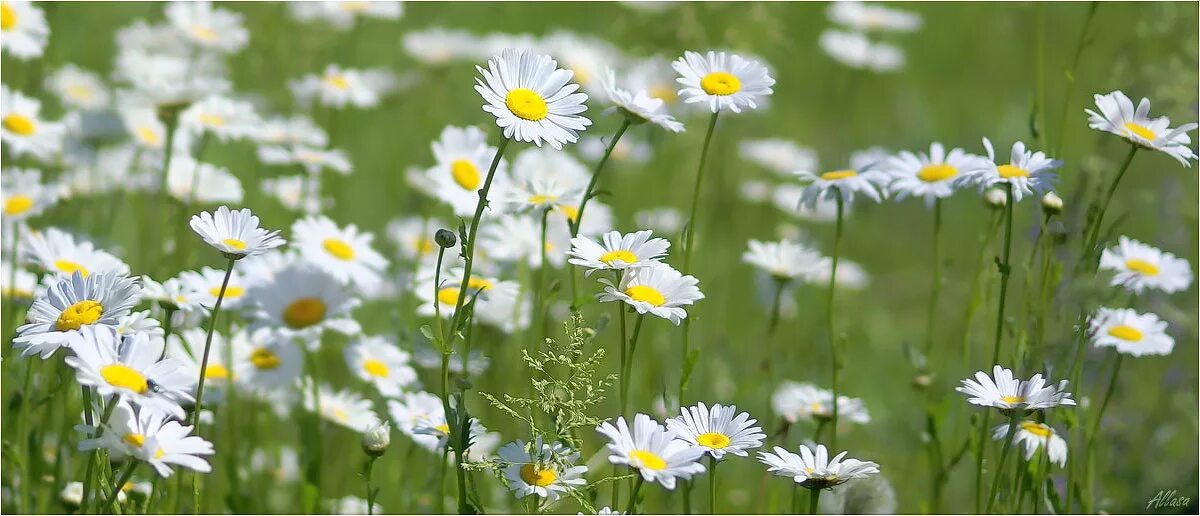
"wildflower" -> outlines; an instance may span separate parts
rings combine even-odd
[[[256,305],[253,315],[259,325],[275,328],[286,336],[310,336],[317,335],[327,328],[346,335],[355,335],[361,331],[360,325],[349,316],[349,312],[358,305],[358,300],[350,296],[343,285],[327,272],[306,263],[293,263],[276,272],[271,279],[251,286],[247,293]]]
[[[1060,406],[1073,406],[1077,403],[1071,397],[1071,393],[1065,391],[1068,381],[1064,379],[1056,385],[1047,385],[1041,374],[1036,374],[1027,381],[1014,378],[1011,370],[995,365],[992,377],[981,371],[977,372],[974,380],[965,378],[955,390],[968,396],[968,402],[976,405],[993,407],[1003,410],[1040,410]]]
[[[739,143],[738,152],[741,158],[766,168],[775,173],[786,175],[790,175],[797,170],[814,170],[818,168],[818,159],[816,154],[812,149],[800,146],[790,140],[782,139],[763,139],[759,140],[744,140]]]
[[[41,171],[30,169],[9,168],[4,170],[0,190],[0,201],[5,223],[20,221],[37,215],[56,203],[58,199],[58,192],[50,186],[41,184]]]
[[[108,106],[110,102],[110,96],[106,85],[96,74],[72,64],[66,64],[47,77],[45,83],[46,88],[56,94],[64,106],[73,107],[86,110],[99,110]]]
[[[320,105],[340,109],[349,105],[358,108],[371,108],[377,106],[384,95],[395,87],[395,79],[390,72],[379,69],[358,70],[341,68],[339,65],[329,64],[320,76],[312,74],[307,75],[298,80],[289,82],[289,87],[299,103],[307,105],[316,100]]]
[[[757,61],[745,59],[737,54],[709,51],[704,55],[689,51],[671,64],[680,76],[676,81],[684,86],[677,93],[687,103],[707,102],[710,112],[716,113],[724,108],[739,114],[743,108],[754,109],[759,106],[756,101],[773,93],[771,87],[776,81],[769,76],[767,68]]]
[[[187,374],[191,381],[190,390],[194,390],[201,377],[201,362],[204,352],[208,334],[205,330],[198,328],[188,328],[171,334],[167,340],[167,356],[182,365],[180,369]],[[235,369],[232,363],[226,361],[226,351],[232,343],[227,344],[225,335],[215,330],[212,335],[212,346],[217,352],[210,353],[203,375],[205,379],[206,387],[212,387],[204,391],[203,403],[219,403],[226,397],[226,388],[235,377]],[[234,350],[234,355],[243,356],[242,350]]]
[[[651,97],[647,92],[639,90],[635,92],[617,87],[615,73],[610,67],[606,72],[602,85],[610,101],[633,123],[642,123],[649,122],[669,131],[678,133],[684,130],[684,125],[676,120],[663,109],[664,103],[662,99]]]
[[[701,401],[695,407],[681,407],[681,416],[665,420],[666,428],[682,439],[718,460],[722,459],[726,453],[741,456],[747,456],[747,450],[760,447],[766,436],[747,412],[738,413],[736,406],[723,406],[719,404],[712,406],[711,410]]]
[[[243,26],[242,15],[228,10],[215,8],[210,1],[173,1],[165,9],[166,18],[187,40],[199,47],[218,51],[224,53],[233,53],[238,51],[248,43],[250,32]]]
[[[370,233],[360,232],[353,223],[341,229],[329,218],[322,216],[309,216],[294,223],[292,227],[293,239],[303,258],[325,271],[343,283],[352,282],[359,286],[374,284],[380,280],[380,275],[387,264],[387,260],[370,246],[374,236]]]
[[[46,121],[40,118],[41,103],[37,100],[26,96],[19,92],[10,90],[6,85],[0,88],[0,140],[6,145],[12,157],[29,155],[41,161],[47,161],[62,148],[63,124]],[[9,5],[6,0],[1,6]]]
[[[390,416],[400,431],[411,438],[419,445],[431,451],[437,448],[439,440],[435,435],[415,432],[419,428],[427,428],[445,425],[444,407],[439,397],[423,391],[405,393],[396,399],[388,400],[387,404]],[[449,431],[448,424],[445,432]]]
[[[881,4],[868,3],[851,0],[843,0],[831,3],[826,12],[830,20],[858,31],[903,32],[912,32],[920,28],[922,24],[922,20],[920,16],[910,12],[894,9]]]
[[[1049,461],[1065,468],[1068,450],[1066,441],[1052,428],[1048,425],[1028,420],[1018,422],[1017,428],[1012,438],[1014,443],[1022,447],[1025,453],[1025,460],[1029,461],[1040,448],[1044,447]],[[1008,434],[1009,426],[1006,422],[993,428],[992,438],[996,440],[1004,440]]]
[[[246,101],[235,100],[215,93],[189,106],[180,114],[180,126],[195,135],[210,134],[222,141],[246,139],[254,135],[261,121],[252,104]],[[193,5],[201,2],[188,4]]]
[[[882,201],[882,189],[878,185],[887,181],[886,176],[878,171],[852,167],[818,174],[802,170],[794,173],[801,182],[807,183],[802,192],[798,205],[799,209],[816,210],[821,201],[836,201],[839,197],[844,204],[850,204],[859,194],[877,202]]]
[[[1149,118],[1150,100],[1143,97],[1135,109],[1130,98],[1120,91],[1114,91],[1105,95],[1094,94],[1094,99],[1099,112],[1087,109],[1089,127],[1119,136],[1133,144],[1146,149],[1162,152],[1175,159],[1186,167],[1190,167],[1190,161],[1197,158],[1191,147],[1191,138],[1186,134],[1200,126],[1196,123],[1190,123],[1171,129],[1169,118],[1165,116],[1153,119]]]
[[[814,276],[821,264],[829,260],[814,249],[803,244],[792,242],[785,239],[778,242],[763,242],[752,239],[748,243],[749,249],[742,254],[742,261],[758,268],[768,273],[777,280],[786,281]]]
[[[385,396],[399,396],[404,389],[417,382],[417,373],[409,364],[409,354],[399,349],[397,345],[386,338],[377,336],[362,336],[354,343],[344,348],[344,356],[348,367],[359,378],[370,383]]]
[[[73,236],[55,228],[49,228],[44,231],[34,234],[22,239],[20,253],[22,259],[32,264],[39,269],[53,274],[60,278],[68,278],[76,272],[80,272],[85,278],[94,273],[112,272],[124,275],[130,271],[128,265],[109,253],[96,249],[92,243],[84,240],[77,241]]]
[[[597,431],[611,441],[606,446],[609,451],[609,461],[614,464],[624,464],[638,470],[644,480],[659,483],[668,490],[674,490],[677,478],[689,479],[694,475],[704,472],[706,468],[698,462],[706,453],[703,449],[690,446],[685,442],[680,440],[670,431],[646,415],[640,413],[635,415],[632,432],[624,417],[618,417],[615,424],[606,421],[597,427]]]
[[[428,65],[442,65],[454,59],[464,58],[473,55],[475,39],[469,32],[441,27],[431,27],[420,30],[407,32],[402,39],[402,44],[406,53],[421,63]]]
[[[535,441],[528,443],[520,439],[505,445],[499,449],[499,459],[506,464],[504,474],[510,488],[519,499],[532,494],[552,502],[560,498],[563,494],[586,485],[585,475],[589,468],[585,465],[575,466],[580,454],[557,442],[545,444],[539,436]]]
[[[34,6],[33,2],[21,0],[4,0],[0,5],[0,32],[3,36],[0,40],[0,49],[21,60],[27,60],[42,56],[49,37],[49,28],[42,10]]]
[[[364,432],[380,423],[379,419],[371,408],[371,401],[350,390],[343,390],[335,391],[325,385],[318,385],[319,406],[318,400],[314,399],[311,387],[307,385],[302,385],[303,399],[303,405],[306,410],[317,414],[327,420],[360,433]],[[306,378],[301,383],[306,383],[312,381]]]
[[[227,308],[239,308],[246,304],[246,292],[249,285],[243,275],[236,270],[230,272],[227,286],[225,281],[226,271],[204,266],[199,272],[193,271],[183,271],[179,278],[183,284],[183,288],[188,292],[185,297],[199,303],[206,308],[212,309],[222,293],[222,286],[225,285],[224,292],[223,306]]]
[[[873,42],[866,36],[857,32],[850,32],[833,29],[827,29],[820,34],[818,42],[822,51],[828,56],[842,64],[855,69],[863,69],[878,73],[894,72],[904,67],[905,61],[905,55],[898,47],[882,42]]]
[[[450,205],[456,215],[465,216],[472,215],[479,200],[479,194],[497,149],[488,145],[486,134],[478,128],[447,126],[442,131],[437,141],[433,142],[432,149],[436,164],[424,173],[431,182],[438,199]],[[498,162],[493,181],[493,187],[489,194],[489,200],[496,200],[508,178],[508,162],[502,159]]]
[[[772,408],[777,414],[789,423],[794,423],[800,420],[831,420],[833,411],[833,393],[810,384],[785,381],[776,390],[771,399]],[[845,396],[838,396],[838,407],[839,421],[848,421],[861,424],[870,423],[870,417],[862,399]]]
[[[834,282],[835,287],[856,290],[863,290],[870,281],[870,277],[860,264],[843,258],[838,262],[837,276]],[[827,260],[819,264],[814,274],[809,280],[810,284],[821,285],[828,285],[832,271],[832,261]]]
[[[66,358],[66,363],[75,369],[77,380],[80,384],[94,388],[101,398],[118,397],[154,412],[181,419],[186,415],[179,402],[193,400],[188,390],[193,383],[180,363],[171,358],[159,359],[163,353],[163,341],[144,334],[137,334],[120,338],[113,328],[87,326],[68,335],[68,344],[74,354]]]
[[[300,166],[311,176],[315,176],[327,169],[342,175],[348,175],[353,167],[344,151],[337,149],[324,150],[317,148],[300,145],[295,145],[290,147],[272,146],[262,146],[258,148],[258,158],[263,164],[281,165],[285,166],[294,165]]]
[[[856,479],[866,478],[879,472],[878,464],[846,457],[848,452],[842,452],[829,459],[826,447],[817,443],[814,450],[805,445],[800,445],[798,455],[778,446],[774,447],[774,453],[759,452],[759,461],[768,466],[768,471],[780,476],[792,477],[797,484],[810,489],[826,489]]]
[[[1062,212],[1064,203],[1062,198],[1053,191],[1049,191],[1042,196],[1041,203],[1044,213],[1048,215],[1056,215]]]
[[[228,258],[239,260],[248,256],[254,256],[285,244],[286,240],[278,236],[278,230],[266,230],[259,227],[259,218],[248,209],[231,210],[226,206],[221,206],[214,212],[201,212],[190,219],[190,227],[207,243],[222,253]]]
[[[329,1],[303,2],[288,5],[289,11],[297,20],[305,22],[319,21],[328,24],[338,30],[346,30],[352,28],[359,17],[389,20],[395,20],[400,18],[403,12],[403,4],[399,1],[376,1]]]
[[[367,429],[363,434],[361,444],[363,450],[368,456],[375,457],[382,456],[390,446],[390,432],[391,428],[389,422],[384,421]]]
[[[684,306],[690,305],[705,297],[698,288],[698,280],[690,275],[685,276],[667,264],[655,264],[650,266],[624,270],[618,284],[606,278],[600,280],[605,286],[605,292],[597,295],[597,299],[602,302],[619,301],[628,304],[640,314],[648,313],[668,320],[678,326],[687,315]]]
[[[923,197],[927,206],[931,208],[936,200],[948,197],[954,193],[960,177],[976,174],[985,169],[995,167],[978,156],[968,153],[956,147],[947,152],[941,143],[935,142],[930,145],[929,154],[903,151],[888,160],[879,167],[890,176],[888,187],[898,201],[908,197]]]
[[[999,185],[1010,184],[1014,202],[1019,202],[1024,195],[1035,194],[1039,195],[1052,189],[1057,177],[1053,170],[1061,167],[1062,162],[1048,157],[1040,151],[1034,152],[1026,150],[1024,143],[1018,141],[1013,144],[1010,158],[1007,164],[997,164],[991,141],[984,137],[983,142],[988,154],[988,161],[980,167],[959,176],[955,181],[964,185],[977,185],[981,191]]]
[[[121,400],[114,409],[107,424],[102,425],[103,429],[99,437],[81,440],[79,447],[83,451],[101,448],[108,450],[110,457],[114,460],[130,457],[151,465],[159,475],[165,478],[173,474],[172,464],[205,473],[211,471],[211,467],[202,456],[214,454],[214,449],[211,443],[198,436],[188,435],[193,430],[193,426],[185,426],[170,418],[165,413],[145,407],[135,408]],[[85,431],[91,428],[82,426]]]
[[[234,331],[229,337],[233,353],[232,373],[238,384],[253,388],[271,390],[291,387],[302,373],[304,360],[301,349],[290,339],[268,328],[261,328],[250,330],[242,328]]]
[[[524,49],[508,49],[488,61],[488,68],[476,67],[482,78],[477,78],[475,88],[485,101],[484,110],[494,115],[506,138],[534,143],[540,147],[543,141],[555,149],[561,149],[564,143],[575,143],[578,139],[578,134],[591,124],[591,120],[579,115],[586,110],[587,95],[577,92],[579,86],[569,82],[574,72],[557,68],[557,62],[548,55],[536,54]]]
[[[1115,272],[1110,285],[1120,287],[1135,294],[1140,294],[1147,290],[1159,290],[1169,294],[1188,289],[1192,282],[1193,276],[1188,261],[1125,236],[1120,236],[1117,246],[1103,250],[1100,262],[1100,269]]]
[[[572,78],[588,91],[595,92],[603,88],[604,72],[614,66],[622,60],[618,50],[605,40],[597,38],[577,35],[566,31],[555,31],[543,38],[538,46],[560,59],[564,68],[573,72]]]
[[[202,54],[190,58],[182,55],[143,51],[122,52],[118,56],[114,76],[130,85],[133,89],[123,92],[128,101],[138,104],[156,106],[168,118],[176,116],[179,111],[192,103],[211,95],[228,92],[231,87],[229,81],[223,78],[224,70],[219,60],[213,54]]]
[[[635,267],[647,266],[652,263],[659,263],[662,258],[666,256],[670,243],[662,238],[651,238],[652,232],[647,229],[623,235],[616,230],[603,235],[601,245],[589,238],[576,237],[571,240],[572,247],[568,254],[570,263],[587,269],[585,276],[599,270],[622,270]]]
[[[19,326],[13,344],[25,356],[37,354],[46,359],[60,347],[70,345],[72,338],[85,328],[96,326],[115,331],[121,319],[129,313],[138,300],[139,287],[136,280],[114,272],[92,274],[85,278],[81,272],[76,272],[70,277],[57,280],[47,290],[45,296],[34,301],[26,317],[27,323]]]
[[[1123,308],[1117,309],[1101,307],[1091,318],[1089,332],[1093,344],[1097,347],[1113,347],[1119,352],[1134,356],[1155,355],[1167,355],[1173,350],[1174,339],[1166,333],[1167,322],[1161,320],[1156,314],[1150,313],[1139,314],[1135,310]]]

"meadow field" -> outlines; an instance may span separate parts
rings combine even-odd
[[[1197,229],[1198,10],[1195,3],[379,2],[23,2],[2,0],[2,322],[0,508],[4,513],[581,513],[1196,513],[1200,475],[1196,273]]]

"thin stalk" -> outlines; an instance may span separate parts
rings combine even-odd
[[[169,214],[170,210],[170,195],[168,187],[169,172],[174,152],[174,145],[178,121],[178,111],[173,107],[159,110],[165,112],[165,116],[160,116],[163,120],[166,132],[165,146],[163,150],[163,158],[161,174],[160,213],[157,225],[163,230],[156,242],[155,256],[159,257],[158,267],[162,267],[167,261],[163,255],[163,244],[166,240],[167,226],[172,218]]]
[[[1046,3],[1040,3],[1035,7],[1036,11],[1035,17],[1036,65],[1036,136],[1039,140],[1039,144],[1042,149],[1047,149],[1046,104],[1046,79],[1045,68],[1046,56],[1045,33]]]
[[[202,398],[213,336],[217,319],[235,263],[235,259],[229,259],[221,287],[210,318],[204,349],[200,366],[199,378],[195,396],[195,406],[191,424],[196,430],[199,435],[199,420],[202,407]]]
[[[462,315],[462,307],[466,299],[474,262],[475,244],[478,231],[477,230],[484,210],[488,203],[487,197],[493,182],[496,170],[503,154],[511,140],[505,137],[499,145],[491,163],[483,186],[479,191],[479,198],[467,236],[467,241],[463,242],[464,258],[464,270],[452,319],[451,332],[459,326],[459,320]]]
[[[624,303],[618,302],[616,305],[619,317],[619,327],[620,329],[619,342],[620,349],[619,354],[620,360],[619,365],[620,383],[619,390],[620,414],[625,417],[626,414],[627,401],[626,397],[628,378],[625,374],[626,365],[628,361],[628,353],[625,338],[627,334],[626,325],[626,316]]]
[[[819,513],[819,505],[820,489],[810,489],[810,496],[809,501],[808,514],[814,515]]]
[[[697,223],[697,209],[709,147],[714,130],[718,119],[719,111],[715,111],[711,118],[707,128],[692,194],[691,206],[688,220],[683,238],[684,244],[683,273],[688,274],[692,272],[691,265],[691,258],[694,247],[694,241],[695,227]],[[690,328],[693,317],[688,317],[683,322],[680,368],[684,368],[689,358],[690,350]],[[684,391],[688,378],[681,373],[678,386],[677,399],[677,404],[682,406],[684,397]]]
[[[985,512],[991,514],[994,504],[1004,467],[1011,449],[1013,435],[1015,432],[1019,417],[1014,412],[1009,415],[1010,419],[998,465],[995,471],[995,476],[989,494]]]
[[[549,265],[547,261],[547,236],[549,208],[542,209],[540,225],[540,237],[539,266],[534,275],[534,298],[533,331],[537,341],[537,349],[539,353],[543,346],[545,335],[544,305],[546,301],[543,292],[545,272]]]
[[[639,314],[632,333],[628,347],[628,352],[625,367],[622,373],[622,391],[621,396],[624,400],[628,401],[628,396],[629,378],[631,374],[633,360],[640,332],[644,318],[644,314]],[[622,407],[622,414],[625,410],[625,407]]]
[[[1094,268],[1095,261],[1092,257],[1096,255],[1095,251],[1102,229],[1104,216],[1115,192],[1119,184],[1129,167],[1134,156],[1139,148],[1136,144],[1131,144],[1130,149],[1124,160],[1120,169],[1108,188],[1092,227],[1090,229],[1086,247],[1084,251],[1089,267]]]
[[[373,466],[377,458],[376,456],[372,455],[368,461],[365,470],[365,478],[366,498],[368,505],[368,514],[369,516],[374,514],[373,510],[374,506],[375,498],[371,485]]]
[[[839,396],[838,375],[839,366],[836,331],[834,324],[834,307],[837,271],[839,260],[840,245],[843,233],[844,215],[844,201],[840,190],[836,190],[836,215],[835,232],[831,258],[831,269],[826,302],[827,328],[829,335],[831,366],[832,414],[832,434],[830,442],[831,448],[837,448],[839,410],[837,401]]]
[[[1108,385],[1088,434],[1085,457],[1086,463],[1086,495],[1082,501],[1084,512],[1091,513],[1094,507],[1094,446],[1104,414],[1114,392],[1122,363],[1123,354],[1117,352],[1115,361]]]
[[[927,362],[932,353],[934,337],[934,326],[940,291],[941,281],[940,237],[942,225],[942,198],[935,200],[934,209],[932,239],[932,278],[926,316],[926,330],[924,352]]]
[[[12,297],[7,302],[8,307],[6,309],[4,322],[15,321],[15,316],[20,304],[16,299],[16,293],[17,259],[18,245],[21,235],[21,224],[17,223],[12,223],[13,238],[9,246],[8,254],[11,266],[7,280],[8,291],[2,293],[7,297]],[[5,346],[3,356],[5,360],[9,360],[10,346]],[[15,329],[20,324],[13,324]]]
[[[717,479],[717,467],[719,463],[715,457],[710,456],[709,461],[710,465],[709,470],[709,508],[710,514],[718,514],[717,499],[716,493]]]
[[[1012,183],[1005,183],[1006,200],[1005,209],[1005,239],[1003,249],[1003,260],[996,263],[1001,276],[1001,284],[993,344],[993,351],[991,364],[997,364],[999,360],[1000,348],[1003,332],[1004,315],[1010,271],[1010,264],[1012,233],[1013,205]],[[976,512],[978,513],[981,505],[982,485],[983,457],[986,451],[988,440],[989,410],[980,419],[980,425],[978,435],[979,440],[976,466],[975,489]],[[1009,444],[1006,440],[1005,447]]]
[[[1073,55],[1070,68],[1065,72],[1064,90],[1059,129],[1055,142],[1054,155],[1061,155],[1061,151],[1064,144],[1064,135],[1067,123],[1075,79],[1075,75],[1082,52],[1088,42],[1087,36],[1099,5],[1099,1],[1092,1],[1090,5]]]
[[[636,481],[628,499],[624,514],[629,515],[636,514],[636,504],[640,490],[644,482],[644,478],[641,474],[637,474]]]
[[[122,488],[129,480],[139,464],[135,459],[129,463],[125,470],[114,485],[111,493],[105,501],[104,505],[112,510],[116,510],[116,505],[119,493],[121,492]]]
[[[574,237],[578,235],[587,203],[589,202],[593,195],[594,190],[603,169],[615,147],[622,136],[631,124],[630,118],[627,115],[623,120],[621,125],[611,139],[605,151],[600,160],[595,167],[588,185],[585,190],[577,213],[575,219],[569,225],[571,236]]]

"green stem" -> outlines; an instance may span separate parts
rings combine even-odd
[[[540,224],[540,237],[539,266],[534,275],[534,298],[533,331],[537,341],[536,349],[540,352],[544,344],[545,334],[544,306],[546,302],[543,292],[545,269],[550,266],[547,261],[547,236],[549,208],[544,208],[542,212]]]
[[[1014,412],[1009,415],[1010,419],[998,465],[995,471],[995,476],[990,490],[986,507],[985,513],[992,513],[992,508],[994,504],[1004,467],[1011,449],[1013,435],[1015,432],[1019,417]]]
[[[1115,361],[1108,385],[1088,434],[1085,457],[1087,482],[1086,483],[1086,495],[1082,501],[1084,507],[1084,511],[1090,513],[1094,507],[1094,446],[1104,414],[1115,390],[1120,369],[1122,364],[1123,354],[1117,352]]]
[[[1075,75],[1082,52],[1088,42],[1087,36],[1099,5],[1099,1],[1094,1],[1089,4],[1089,9],[1074,52],[1070,68],[1065,74],[1063,101],[1060,118],[1060,123],[1057,137],[1055,143],[1054,155],[1061,155],[1061,151],[1064,144],[1064,135],[1067,125],[1067,118],[1069,114]]]
[[[619,391],[620,415],[626,416],[627,399],[626,398],[628,378],[625,374],[626,364],[628,361],[628,353],[625,338],[627,334],[626,325],[626,316],[624,303],[619,302],[615,304],[617,308],[619,317],[619,326],[620,330],[619,343],[620,348],[619,353],[620,360],[619,365],[620,382]]]
[[[111,493],[106,500],[104,505],[109,508],[115,510],[119,494],[123,486],[128,482],[138,465],[138,461],[130,461],[124,472],[113,486]]]
[[[371,485],[372,474],[373,466],[377,458],[376,456],[372,455],[368,460],[365,471],[365,476],[366,498],[368,505],[368,516],[373,515],[375,497]]]
[[[1043,149],[1047,149],[1046,106],[1045,88],[1046,84],[1045,67],[1046,56],[1045,33],[1045,19],[1046,3],[1039,3],[1036,7],[1035,21],[1036,63],[1036,125],[1035,136],[1039,141],[1039,146]]]
[[[716,493],[717,479],[717,467],[719,463],[715,457],[710,456],[709,459],[710,464],[709,473],[709,502],[710,514],[718,514],[717,499]]]
[[[1005,308],[1009,279],[1011,271],[1010,260],[1011,251],[1014,202],[1013,203],[1012,183],[1005,183],[1006,202],[1005,209],[1005,227],[1003,253],[1003,260],[997,264],[1000,273],[1001,283],[993,344],[993,351],[991,364],[997,364],[1000,356],[1000,345],[1002,340]]]
[[[511,140],[505,137],[499,144],[482,187],[479,191],[479,198],[467,236],[467,241],[463,242],[464,260],[464,270],[450,328],[452,333],[459,325],[460,317],[462,317],[462,307],[466,299],[474,262],[475,244],[479,224],[484,210],[488,204],[487,197],[493,182],[496,170],[503,154]]]
[[[167,234],[167,228],[171,219],[170,212],[170,194],[168,186],[169,173],[174,151],[174,145],[178,121],[178,112],[172,107],[164,109],[171,112],[166,116],[162,116],[166,132],[165,146],[162,154],[164,154],[161,173],[160,214],[157,225],[162,229],[162,233],[157,240],[155,254],[159,258],[158,267],[162,267],[168,262],[165,258],[163,244],[166,240]],[[160,111],[165,110],[160,107]]]
[[[932,242],[932,278],[926,316],[926,331],[924,351],[925,359],[929,362],[933,349],[935,317],[940,293],[941,280],[940,236],[942,225],[942,199],[938,198],[935,202],[934,207]]]
[[[596,185],[604,167],[615,147],[624,133],[631,124],[630,118],[626,116],[617,131],[613,136],[600,160],[595,167],[588,185],[585,190],[577,213],[574,221],[569,224],[572,237],[578,236],[586,206],[592,197]]]
[[[819,513],[819,505],[820,489],[810,489],[810,496],[809,501],[808,514],[814,515]]]
[[[683,268],[682,273],[687,274],[691,273],[691,258],[693,253],[695,228],[697,221],[697,210],[705,167],[712,136],[718,119],[719,111],[713,113],[707,128],[692,194],[688,220],[683,238],[684,245]],[[684,370],[689,359],[690,349],[690,326],[695,316],[684,319],[683,324],[680,367]],[[682,407],[684,396],[684,392],[688,378],[681,371],[677,394],[677,404]]]
[[[628,393],[629,381],[632,369],[632,365],[640,332],[644,318],[644,314],[639,314],[634,327],[633,332],[630,338],[629,347],[625,367],[622,373],[622,385],[623,391],[621,394],[622,399],[628,401]],[[625,410],[625,407],[622,407],[622,414]]]
[[[839,389],[838,382],[838,373],[839,365],[837,340],[834,322],[834,307],[837,271],[839,261],[840,245],[843,233],[844,215],[844,200],[840,190],[835,190],[836,214],[835,232],[831,260],[831,269],[826,302],[827,328],[829,335],[831,366],[831,386],[833,399],[832,404],[832,425],[831,448],[837,448],[839,411],[838,404]]]
[[[636,514],[636,504],[640,490],[644,482],[643,476],[639,473],[637,475],[636,481],[628,499],[624,514],[631,515]]]
[[[1139,148],[1136,144],[1131,144],[1130,149],[1124,160],[1120,169],[1108,188],[1094,222],[1090,229],[1089,236],[1085,250],[1086,262],[1090,269],[1094,269],[1099,255],[1096,251],[1099,237],[1102,231],[1103,221],[1105,214],[1119,184],[1129,167],[1135,154]]]
[[[202,400],[209,357],[217,319],[235,263],[235,259],[229,259],[223,281],[209,321],[205,344],[200,365],[199,378],[195,396],[195,407],[192,416],[192,425],[195,429],[197,435],[199,435],[199,421],[202,408]]]

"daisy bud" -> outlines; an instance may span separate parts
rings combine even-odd
[[[986,204],[991,207],[996,208],[1001,208],[1005,206],[1007,201],[1007,197],[1005,192],[998,188],[993,188],[986,191],[983,196]]]
[[[1063,208],[1063,200],[1055,192],[1051,191],[1046,193],[1042,198],[1041,202],[1044,213],[1048,216],[1060,214]]]
[[[455,235],[452,231],[445,229],[439,229],[435,234],[435,241],[441,248],[451,248],[456,244],[457,240]]]
[[[371,457],[378,457],[384,454],[390,445],[390,423],[386,421],[369,428],[363,435],[361,444],[364,452]]]
[[[63,503],[69,507],[78,507],[81,505],[83,498],[83,486],[81,482],[68,482],[60,492],[60,498]]]

